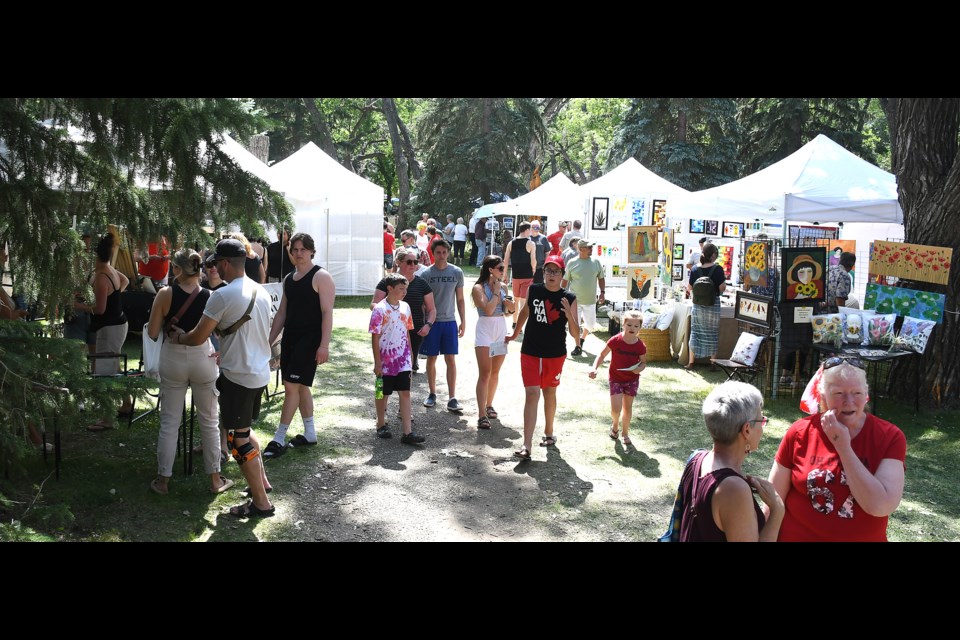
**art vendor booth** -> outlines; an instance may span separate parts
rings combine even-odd
[[[942,295],[934,291],[920,291],[909,287],[931,288],[937,268],[949,267],[951,249],[902,245],[902,212],[898,203],[895,177],[863,160],[821,135],[783,160],[741,180],[678,198],[671,210],[671,223],[684,223],[714,239],[710,231],[720,231],[716,243],[729,253],[730,268],[727,298],[741,334],[734,354],[721,348],[717,358],[748,361],[747,367],[763,369],[767,385],[776,394],[778,386],[798,393],[823,354],[852,348],[861,358],[874,363],[873,376],[893,358],[888,350],[895,341],[895,325],[909,337],[903,344],[919,345],[918,333],[928,335],[933,316],[942,316]],[[859,308],[841,308],[837,314],[826,314],[826,285],[831,269],[840,270],[840,257],[846,250],[858,257],[855,266],[847,275],[852,281],[846,303]],[[892,268],[877,258],[901,255],[902,269]],[[883,299],[906,313],[884,317]],[[925,266],[910,269],[904,258],[911,254]],[[915,320],[903,319],[911,310],[922,315]],[[746,360],[741,347],[749,342]]]

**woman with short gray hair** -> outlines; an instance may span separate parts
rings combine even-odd
[[[750,452],[757,449],[767,420],[762,414],[763,400],[759,390],[744,382],[728,381],[716,387],[705,399],[702,409],[705,424],[713,440],[713,448],[699,452],[689,460],[682,477],[680,487],[684,510],[681,522],[680,541],[690,542],[701,541],[761,541],[772,542],[776,541],[785,509],[782,501],[771,483],[765,479],[742,474],[742,464]],[[762,510],[753,497],[754,489],[766,506]]]

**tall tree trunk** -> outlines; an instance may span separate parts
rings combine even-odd
[[[316,98],[300,98],[310,114],[314,130],[320,142],[319,147],[326,153],[339,162],[341,162],[339,155],[328,128],[324,117],[316,105]],[[353,170],[352,166],[347,163],[346,168]]]
[[[578,179],[573,180],[579,184],[585,184],[588,180],[583,168],[577,163],[571,159],[566,149],[562,144],[558,143],[557,147],[567,164],[572,173],[573,171]]]
[[[597,159],[600,151],[598,143],[594,139],[591,143],[591,163],[590,167],[591,179],[594,180],[600,177],[600,168]]]
[[[382,108],[387,123],[391,141],[399,188],[399,198],[398,221],[404,221],[405,210],[410,194],[409,165],[403,149],[399,124],[399,120],[394,99],[390,98],[382,98]]]
[[[958,134],[960,130],[960,99],[952,98],[918,99],[882,99],[881,103],[888,117],[891,141],[892,168],[898,179],[899,200],[904,212],[905,241],[909,243],[953,247],[954,253],[947,287],[919,282],[904,282],[908,288],[946,293],[944,321],[935,329],[923,355],[893,368],[887,387],[906,399],[912,395],[914,375],[919,367],[921,397],[934,399],[938,406],[947,404],[956,405],[960,396],[960,322],[956,313],[960,299],[960,226],[956,223],[960,214],[960,162],[958,156]]]
[[[492,104],[492,99],[488,98],[482,98],[481,121],[481,131],[485,146],[491,132]],[[479,185],[481,191],[480,196],[481,206],[486,203],[491,199],[490,186],[482,179]]]
[[[687,141],[687,112],[682,108],[678,113],[678,127],[677,142],[684,143]]]

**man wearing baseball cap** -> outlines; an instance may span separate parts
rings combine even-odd
[[[521,371],[525,394],[523,447],[513,455],[525,460],[530,460],[533,434],[536,425],[537,411],[541,394],[544,399],[545,434],[540,446],[551,446],[555,444],[554,421],[556,410],[556,394],[566,356],[566,331],[576,340],[579,336],[578,314],[576,296],[561,287],[564,270],[564,261],[558,256],[547,256],[544,265],[544,283],[531,285],[528,292],[527,303],[520,312],[516,327],[506,341],[514,340],[522,331],[524,335],[521,350]]]
[[[230,510],[230,514],[236,517],[265,517],[274,515],[274,508],[267,496],[268,484],[260,455],[260,447],[251,430],[255,403],[270,379],[269,363],[271,351],[268,339],[270,328],[270,296],[262,286],[245,276],[246,248],[236,239],[223,239],[217,245],[213,259],[221,277],[228,285],[212,292],[197,326],[186,334],[174,326],[167,337],[175,343],[194,346],[203,343],[216,329],[220,336],[220,376],[217,382],[222,428],[227,431],[228,444],[249,486],[251,500]]]
[[[596,310],[598,302],[602,305],[605,301],[605,272],[602,263],[590,255],[595,243],[582,238],[578,243],[579,255],[568,262],[562,286],[569,289],[575,294],[582,319],[581,334],[577,339],[577,344],[570,356],[577,357],[581,355],[583,342],[589,333],[596,328]],[[599,297],[596,293],[599,284]]]

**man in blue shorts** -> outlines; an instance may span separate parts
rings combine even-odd
[[[458,340],[466,333],[465,304],[463,292],[464,280],[463,271],[458,267],[448,263],[450,244],[444,240],[438,239],[431,244],[435,263],[421,274],[433,290],[436,309],[436,321],[424,338],[419,352],[427,357],[426,369],[429,387],[429,395],[423,403],[424,407],[434,407],[436,403],[436,362],[438,354],[444,354],[449,397],[447,409],[455,413],[462,413],[463,409],[456,399],[456,362],[455,358],[458,353]],[[454,307],[461,320],[458,327],[455,317]]]

